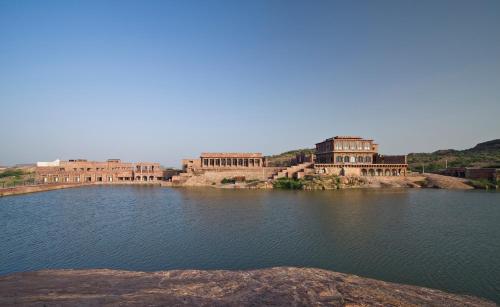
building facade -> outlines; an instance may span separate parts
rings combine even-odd
[[[316,144],[315,169],[320,173],[330,173],[338,175],[378,176],[404,176],[407,172],[407,160],[405,155],[397,156],[378,155],[378,145],[372,139],[365,139],[355,136],[337,136],[325,140]]]
[[[451,176],[477,180],[484,179],[492,181],[500,181],[500,168],[485,168],[463,167],[458,167],[456,168],[447,168],[438,172],[441,174],[447,176]]]
[[[221,171],[234,169],[238,170],[253,169],[259,169],[264,167],[264,159],[261,153],[202,153],[199,159],[186,159],[182,160],[182,165],[183,171],[188,172],[221,170]]]
[[[374,154],[376,154],[379,146],[370,139],[362,139],[361,137],[343,136],[337,136],[325,140],[316,144],[316,163],[372,163]]]
[[[118,159],[110,159],[105,162],[89,161],[82,159],[74,159],[76,160],[61,161],[57,160],[49,163],[42,162],[38,162],[35,171],[35,179],[41,183],[83,183],[104,182],[108,183],[143,182],[155,182],[163,179],[163,172],[159,163],[142,162],[132,163],[122,162]]]

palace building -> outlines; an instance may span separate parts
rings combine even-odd
[[[405,155],[395,156],[382,155],[378,154],[378,145],[372,140],[354,136],[337,136],[325,140],[316,144],[315,163],[315,169],[320,173],[330,173],[340,175],[383,176],[397,176],[406,175],[407,169],[407,160]]]
[[[159,163],[140,162],[134,163],[121,162],[121,159],[110,159],[105,162],[89,161],[82,159],[77,159],[73,160],[63,161],[58,160],[51,162],[38,162],[35,172],[36,181],[43,183],[84,183],[101,182],[105,183],[134,182],[155,182],[163,179],[163,172]]]
[[[264,159],[261,153],[202,153],[199,159],[183,159],[182,164],[183,170],[186,172],[204,171],[223,170],[231,170],[258,169],[264,167]]]

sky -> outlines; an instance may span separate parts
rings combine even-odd
[[[336,135],[357,135],[376,140],[382,154],[401,154],[451,148],[463,150],[483,141],[500,138],[500,1],[444,1],[274,1],[200,1],[30,1],[0,0],[0,165],[79,158],[94,160],[120,158],[125,161],[155,161],[167,166],[179,166],[181,158],[198,157],[201,152],[261,152],[267,155],[299,148],[311,148],[316,143]]]

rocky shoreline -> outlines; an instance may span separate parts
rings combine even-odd
[[[474,187],[468,184],[467,180],[460,178],[446,176],[434,174],[413,174],[408,176],[396,177],[344,177],[320,178],[318,179],[314,178],[305,184],[305,189],[334,189],[357,188],[427,188],[450,189],[461,189],[463,190],[474,189]]]
[[[311,176],[299,180],[284,178],[276,180],[262,181],[239,182],[226,184],[215,182],[204,182],[194,185],[184,184],[170,186],[192,187],[191,186],[220,188],[225,189],[266,189],[281,188],[274,185],[281,180],[297,184],[295,187],[288,187],[293,189],[312,190],[329,190],[346,189],[369,188],[426,188],[449,189],[456,189],[467,190],[475,188],[465,179],[435,174],[410,174],[412,175],[397,177],[389,177],[350,176],[319,175]]]
[[[0,305],[45,306],[96,306],[109,305],[134,306],[271,306],[423,306],[497,306],[493,302],[473,296],[454,294],[428,288],[385,282],[326,270],[310,268],[279,267],[275,268],[245,271],[205,270],[179,270],[152,272],[141,272],[101,269],[79,270],[47,270],[35,272],[17,273],[0,277]]]
[[[434,174],[415,174],[403,177],[365,177],[347,176],[343,177],[333,176],[319,176],[303,181],[303,190],[329,190],[359,188],[429,188],[452,189],[475,189],[464,179]],[[4,196],[24,194],[47,191],[88,186],[117,185],[147,185],[143,183],[94,183],[68,184],[61,183],[57,184],[53,184],[25,186],[21,186],[10,188],[0,189],[0,197]],[[273,181],[251,181],[231,184],[224,184],[213,182],[195,186],[200,186],[227,189],[274,189]],[[164,187],[181,187],[190,185],[174,185],[170,182],[163,182],[149,185],[160,185]]]

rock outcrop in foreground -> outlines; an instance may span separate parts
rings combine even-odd
[[[290,306],[366,306],[370,305],[387,306],[496,306],[492,302],[469,296],[451,294],[427,288],[391,283],[318,269],[283,267],[248,271],[222,271],[179,270],[155,272],[137,272],[101,269],[93,270],[49,270],[36,272],[20,273],[0,277],[0,305],[47,306],[92,306],[103,305],[154,306],[196,305],[213,306],[258,306],[267,305]]]

